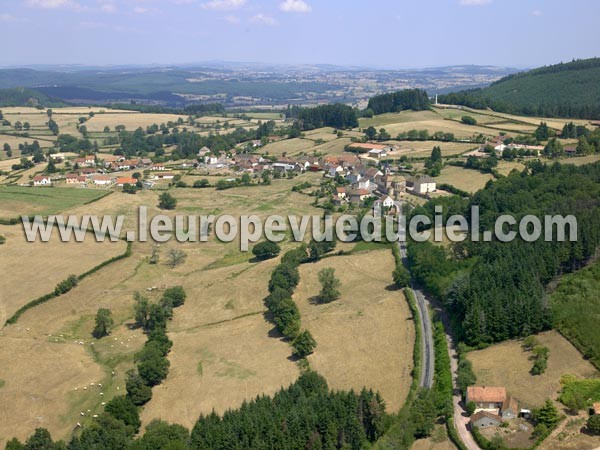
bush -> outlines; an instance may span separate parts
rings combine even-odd
[[[281,250],[280,247],[277,243],[269,241],[265,241],[257,244],[253,247],[252,252],[255,257],[261,260],[269,259],[278,256]]]
[[[271,278],[269,282],[269,291],[272,292],[277,287],[285,290],[291,293],[297,285],[299,281],[299,275],[297,267],[290,264],[285,264],[281,263],[272,273]]]
[[[303,358],[307,356],[312,353],[317,344],[311,333],[307,330],[304,330],[295,338],[292,344],[293,350],[293,354],[299,358]]]
[[[161,302],[164,305],[174,308],[178,307],[184,304],[186,298],[186,294],[182,286],[175,286],[165,290],[162,297]]]
[[[319,303],[329,303],[339,298],[341,293],[337,289],[341,284],[339,280],[335,276],[335,270],[332,268],[324,268],[319,272],[318,277],[321,284],[321,290],[319,294]]]
[[[128,372],[128,376],[126,382],[126,387],[127,395],[136,406],[142,406],[150,400],[152,396],[152,391],[151,387],[146,384],[141,376],[135,371],[132,370]]]
[[[121,420],[126,425],[133,427],[137,433],[139,430],[141,423],[137,407],[130,398],[124,395],[117,396],[107,403],[105,407],[105,411],[117,420]]]
[[[461,118],[461,122],[467,125],[476,125],[477,123],[476,119],[470,116],[464,116]]]
[[[469,401],[466,406],[466,410],[468,415],[471,416],[473,415],[476,409],[476,403],[472,401]]]
[[[177,204],[177,200],[169,193],[167,192],[163,192],[159,197],[159,205],[158,203],[159,208],[167,210],[171,210],[175,209]]]
[[[392,274],[394,282],[398,287],[402,288],[407,287],[410,283],[410,274],[404,266],[400,264],[401,265],[397,265]]]
[[[62,281],[58,283],[54,291],[55,295],[60,295],[68,292],[78,284],[78,277],[75,275],[70,275],[67,279]]]
[[[597,415],[593,415],[588,419],[587,424],[587,428],[589,432],[595,435],[600,435],[600,415],[595,414]]]
[[[194,181],[193,186],[193,188],[205,188],[210,186],[210,184],[208,180],[206,179],[202,179]]]
[[[96,315],[95,322],[95,327],[92,333],[93,337],[99,339],[106,336],[110,334],[110,330],[114,324],[110,310],[105,308],[99,308]]]

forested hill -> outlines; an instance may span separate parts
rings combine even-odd
[[[55,107],[68,105],[65,102],[57,98],[53,98],[34,89],[22,88],[11,88],[9,89],[0,89],[0,106],[49,106]]]
[[[471,206],[480,207],[480,231],[493,230],[496,218],[503,214],[510,214],[518,221],[524,216],[530,214],[537,216],[544,223],[544,215],[574,215],[577,220],[577,242],[559,242],[556,237],[548,243],[543,237],[531,243],[518,238],[510,242],[465,241],[456,245],[450,250],[428,242],[416,243],[408,242],[408,262],[415,279],[437,298],[441,299],[454,319],[461,337],[468,345],[476,346],[529,335],[551,327],[553,323],[552,311],[548,307],[545,288],[557,275],[579,269],[593,257],[600,245],[600,163],[576,167],[572,165],[544,165],[538,161],[531,163],[523,173],[515,172],[488,185],[469,199],[455,197],[435,198],[412,213],[432,215],[436,205],[442,206],[445,218],[456,213],[468,217]]]
[[[439,103],[462,105],[482,109],[488,107],[500,112],[547,117],[561,117],[591,119],[600,119],[600,58],[592,58],[544,67],[504,77],[486,88],[463,91],[440,96]]]

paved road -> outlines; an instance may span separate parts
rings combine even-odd
[[[413,293],[419,313],[421,326],[421,345],[423,352],[421,377],[419,385],[422,387],[429,388],[433,387],[434,371],[435,358],[432,328],[427,301],[423,293],[414,287],[411,280],[411,289]],[[406,246],[405,242],[398,241],[398,245],[403,262],[406,263]]]
[[[420,387],[430,388],[433,386],[434,376],[435,353],[431,321],[429,314],[429,309],[433,307],[439,312],[444,326],[447,344],[451,362],[451,369],[453,381],[453,395],[454,425],[462,441],[469,450],[481,450],[468,429],[469,418],[465,410],[462,405],[462,397],[460,392],[457,388],[457,384],[458,358],[449,322],[445,313],[438,305],[433,305],[420,289],[414,287],[411,280],[411,288],[414,295],[421,320],[421,331],[423,354],[423,369],[421,372]],[[398,245],[402,259],[404,264],[406,264],[406,243],[399,240]],[[401,202],[395,202],[398,210],[402,210]]]

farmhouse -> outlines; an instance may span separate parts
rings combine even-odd
[[[120,177],[116,179],[116,182],[117,186],[121,187],[125,185],[126,184],[134,185],[138,182],[137,181],[135,178],[129,177]]]
[[[367,153],[369,157],[372,157],[378,159],[386,156],[393,148],[389,145],[380,144],[372,143],[353,143],[348,145],[348,150],[353,152],[360,153]]]
[[[47,186],[52,184],[52,182],[49,176],[42,175],[38,175],[33,178],[33,186]]]
[[[421,195],[425,195],[432,192],[435,192],[437,187],[436,183],[430,176],[426,176],[416,178],[413,182],[413,192]]]
[[[151,170],[156,171],[162,171],[166,170],[165,165],[161,163],[157,163],[153,165]]]
[[[336,190],[336,197],[339,199],[345,199],[346,197],[346,189],[343,187],[337,187]]]
[[[495,409],[500,410],[507,398],[505,387],[490,387],[470,386],[467,388],[466,403],[474,402],[477,409],[486,409],[493,410]]]
[[[66,183],[69,184],[76,184],[80,182],[78,181],[79,175],[76,173],[71,173],[66,175]]]
[[[106,186],[112,184],[113,180],[110,176],[104,175],[97,175],[93,176],[92,181],[95,185],[102,186]]]
[[[370,194],[368,190],[364,189],[357,189],[359,190],[354,190],[349,192],[348,194],[350,202],[354,204],[358,204],[363,201],[368,197],[370,196]]]
[[[393,199],[389,196],[384,197],[379,199],[374,202],[373,207],[374,216],[378,216],[383,213],[388,212],[395,207],[395,203]]]
[[[470,421],[473,426],[481,428],[486,427],[496,427],[501,426],[503,422],[501,418],[494,414],[483,410],[476,413],[472,416]]]
[[[76,159],[76,163],[80,166],[94,167],[96,164],[95,156],[93,155],[89,155],[82,158],[78,158]]]
[[[500,414],[503,419],[513,419],[517,417],[519,412],[518,406],[518,402],[513,396],[508,396],[506,400],[504,401],[501,409]]]
[[[170,172],[167,172],[163,173],[158,173],[153,175],[153,179],[172,179],[174,178],[174,174]]]

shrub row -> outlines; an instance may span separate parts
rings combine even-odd
[[[58,283],[54,291],[29,302],[17,310],[6,322],[8,324],[15,324],[18,320],[25,312],[34,307],[44,303],[69,291],[78,284],[78,282],[108,265],[125,258],[131,256],[131,248],[132,244],[130,241],[125,252],[101,263],[88,271],[78,276],[74,275],[70,275],[67,279]]]
[[[161,383],[168,374],[170,363],[167,356],[172,346],[172,341],[168,338],[166,331],[167,321],[173,316],[173,308],[184,305],[186,294],[181,286],[177,286],[166,289],[158,303],[150,304],[146,298],[136,293],[136,305],[135,309],[136,323],[143,328],[147,336],[147,340],[142,349],[136,354],[134,359],[137,364],[137,370],[132,370],[127,373],[126,388],[126,395],[116,396],[105,405],[105,412],[109,414],[116,419],[124,422],[126,426],[132,427],[137,434],[141,425],[138,408],[147,403],[152,398],[152,387]]]
[[[308,330],[301,330],[301,319],[299,310],[292,298],[293,292],[299,282],[299,274],[298,269],[299,265],[310,260],[309,249],[305,243],[285,253],[280,263],[272,272],[268,287],[269,293],[264,302],[279,332],[291,341],[294,357],[303,358],[312,353],[316,346],[316,342]]]

